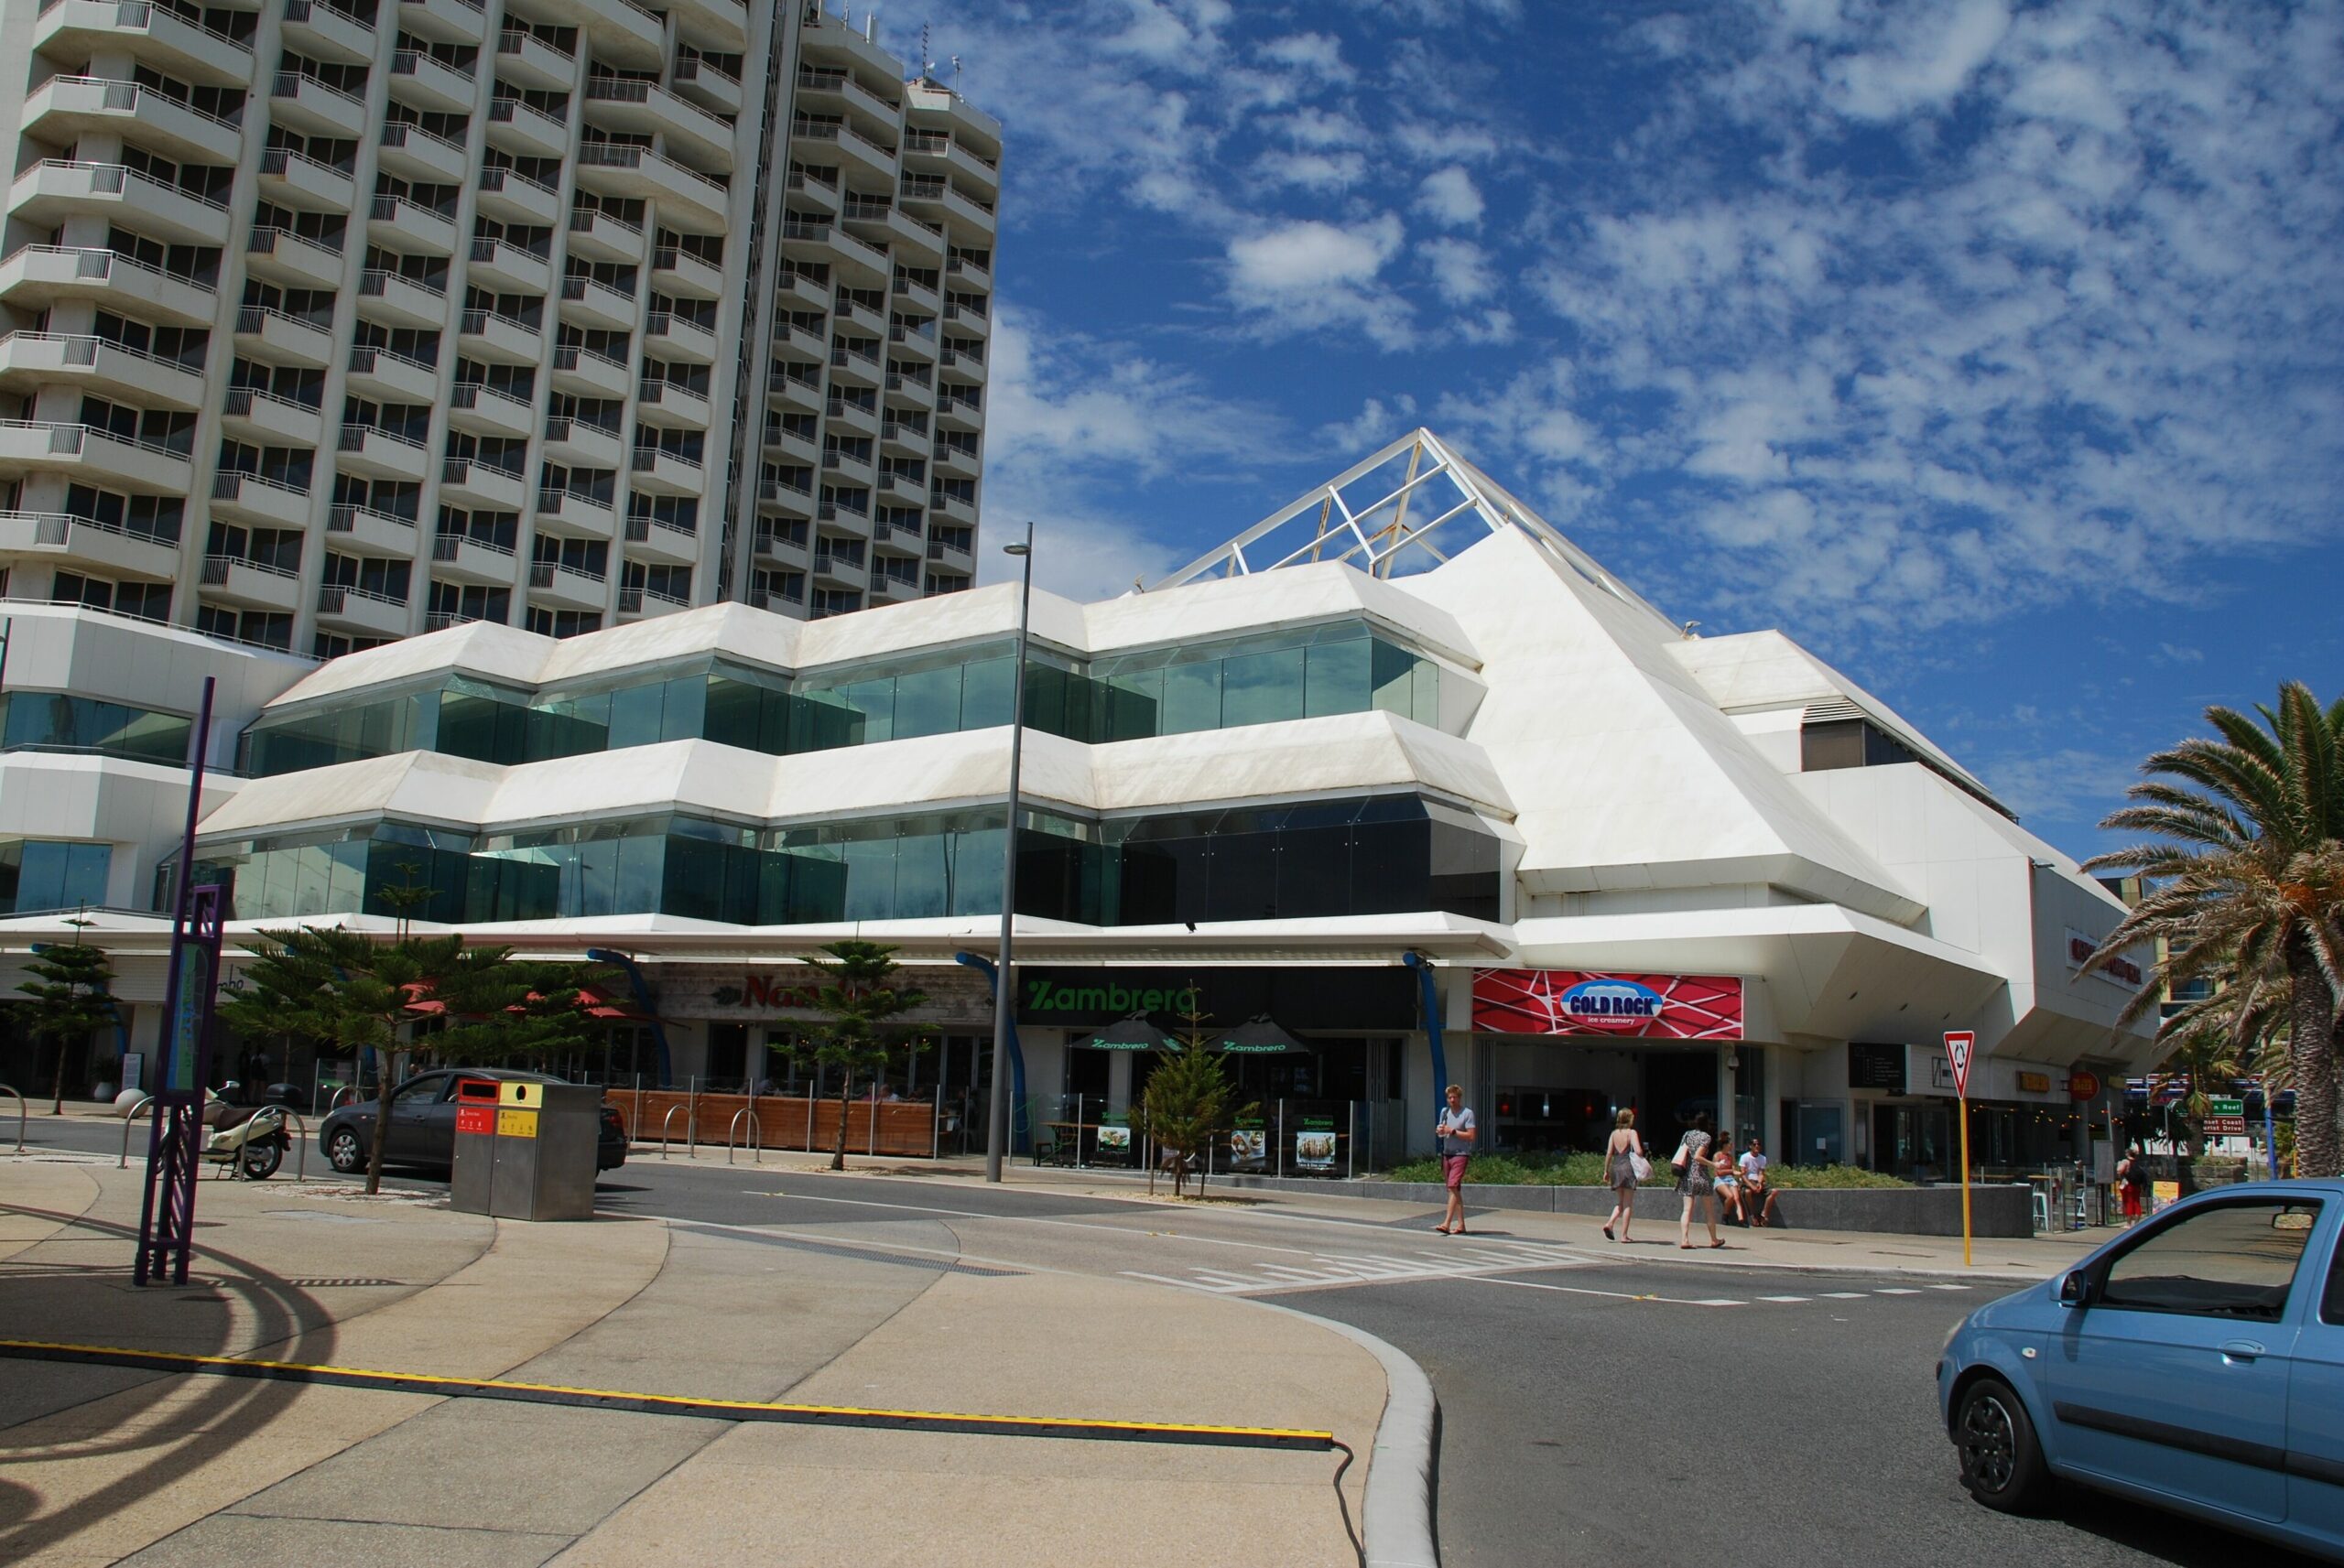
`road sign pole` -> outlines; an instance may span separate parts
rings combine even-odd
[[[1960,1119],[1959,1154],[1961,1164],[1961,1196],[1964,1267],[1972,1267],[1971,1253],[1972,1230],[1967,1098],[1964,1093],[1957,1098]]]
[[[1943,1040],[1956,1086],[1959,1120],[1959,1152],[1960,1170],[1963,1258],[1965,1269],[1972,1266],[1972,1228],[1969,1120],[1967,1100],[1967,1084],[1973,1060],[1976,1039],[1974,1031],[1947,1032]]]

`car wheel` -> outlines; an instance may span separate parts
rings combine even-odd
[[[2002,1512],[2022,1513],[2039,1506],[2047,1492],[2050,1479],[2032,1422],[2015,1391],[1999,1378],[1980,1378],[1965,1390],[1957,1408],[1954,1434],[1959,1456],[1962,1485],[1977,1501]]]
[[[353,1130],[346,1126],[336,1129],[327,1139],[326,1152],[329,1162],[336,1172],[346,1174],[356,1173],[364,1167],[366,1157],[366,1148]]]

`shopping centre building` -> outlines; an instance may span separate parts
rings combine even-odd
[[[1033,595],[1017,856],[1017,1065],[1033,1119],[1112,1123],[1152,1061],[1140,1045],[1196,1012],[1265,1111],[1281,1163],[1309,1125],[1346,1167],[1426,1145],[1442,1078],[1461,1081],[1497,1146],[1592,1148],[1623,1106],[1656,1138],[1706,1109],[1798,1161],[1846,1160],[1924,1176],[1950,1169],[1953,1087],[1942,1036],[1972,1030],[1980,1164],[2026,1165],[2071,1150],[2151,1058],[2147,1028],[2115,1028],[2139,969],[2079,968],[2123,907],[1895,712],[1778,632],[1694,636],[1432,436],[1419,431],[1295,502],[1164,583],[1100,604]],[[31,943],[71,938],[57,907],[103,903],[84,935],[116,954],[127,1051],[147,1051],[157,1030],[183,771],[172,763],[201,675],[222,676],[195,879],[231,887],[235,933],[305,921],[455,930],[549,956],[596,957],[626,979],[604,1051],[574,1069],[620,1085],[795,1087],[794,1068],[765,1049],[811,1021],[803,954],[842,936],[890,943],[911,968],[939,1047],[900,1064],[894,1091],[946,1108],[941,1141],[987,1072],[1019,604],[1013,584],[806,622],[724,603],[559,641],[501,624],[467,624],[312,665],[79,610],[29,610],[11,626],[0,832],[16,914],[0,923],[0,985],[11,985]]]

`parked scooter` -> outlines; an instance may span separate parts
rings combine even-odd
[[[277,1105],[243,1106],[215,1098],[206,1101],[202,1113],[204,1123],[211,1129],[201,1155],[207,1163],[231,1167],[236,1173],[254,1180],[266,1179],[279,1168],[289,1146],[285,1110]]]

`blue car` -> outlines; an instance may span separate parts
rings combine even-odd
[[[2195,1195],[2137,1226],[2059,1277],[1980,1307],[1952,1332],[1937,1368],[1941,1407],[1966,1489],[1982,1505],[2018,1513],[2042,1505],[2056,1477],[2106,1489],[2344,1562],[2344,1180],[2257,1183]]]

